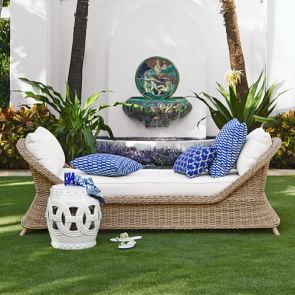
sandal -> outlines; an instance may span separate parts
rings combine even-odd
[[[140,239],[142,239],[142,236],[137,236],[129,237],[128,233],[126,232],[122,233],[121,233],[119,237],[113,238],[110,239],[111,242],[125,242],[132,241]]]
[[[132,240],[124,242],[121,242],[118,247],[120,249],[128,249],[132,248],[136,245],[136,241]]]

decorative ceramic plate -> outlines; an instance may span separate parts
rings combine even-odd
[[[139,91],[145,98],[156,99],[163,98],[167,98],[173,95],[177,88],[179,81],[179,75],[178,71],[173,63],[169,60],[165,58],[156,56],[145,59],[140,65],[137,70],[135,78],[136,85]]]

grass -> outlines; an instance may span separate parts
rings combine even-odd
[[[269,177],[267,183],[267,193],[273,206],[281,218],[281,237],[275,237],[270,230],[213,231],[154,231],[134,232],[134,234],[142,234],[143,238],[134,249],[125,251],[117,249],[115,244],[109,242],[109,238],[116,236],[117,232],[99,232],[97,247],[88,250],[72,251],[55,250],[51,247],[48,233],[44,231],[33,232],[23,237],[19,236],[20,227],[19,222],[22,215],[30,204],[34,191],[31,177],[0,177],[0,294],[197,294],[295,294],[295,217],[295,177],[290,177]]]

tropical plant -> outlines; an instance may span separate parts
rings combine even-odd
[[[0,19],[0,107],[4,109],[8,107],[10,95],[10,88],[9,71],[9,67],[10,45],[10,23],[9,19]]]
[[[277,168],[288,168],[295,169],[295,110],[291,110],[288,112],[282,113],[275,116],[273,121],[267,123],[264,127],[268,133],[269,132],[272,137],[278,137],[282,139],[282,144],[280,149],[271,161],[271,166]]]
[[[68,78],[68,82],[70,91],[70,96],[73,101],[75,98],[75,91],[78,95],[76,96],[80,99],[81,98],[82,88],[83,66],[84,61],[85,49],[86,38],[87,26],[87,20],[88,14],[89,0],[78,0],[77,3],[75,15],[75,19],[73,35],[72,47],[70,63]]]
[[[57,120],[53,114],[51,114],[47,107],[43,104],[41,105],[35,105],[29,108],[23,106],[16,110],[15,111],[13,107],[3,110],[0,107],[0,168],[9,168],[13,169],[20,168],[27,168],[27,164],[25,162],[19,154],[16,148],[16,144],[19,139],[25,137],[29,132],[33,132],[38,126],[42,126],[52,131],[57,122]]]
[[[226,105],[224,104],[218,99],[202,91],[200,94],[194,93],[194,97],[206,104],[216,125],[220,129],[229,121],[236,117],[241,122],[246,122],[249,132],[258,127],[263,123],[269,121],[269,116],[275,107],[277,98],[286,91],[277,94],[274,98],[274,92],[278,89],[278,84],[274,83],[268,88],[266,86],[266,78],[263,71],[260,75],[256,82],[251,85],[244,98],[245,99],[240,100],[237,95],[236,84],[239,79],[239,75],[238,71],[233,71],[232,77],[228,77],[229,87],[228,92],[221,84],[217,83],[217,89],[224,99],[225,99]]]
[[[247,92],[249,87],[248,86],[244,57],[243,53],[238,24],[236,9],[236,0],[220,0],[221,4],[221,13],[224,19],[224,23],[226,30],[227,40],[229,51],[231,69],[234,71],[240,71],[242,75],[240,80],[238,81],[237,88],[237,95],[240,100],[246,97]]]
[[[98,100],[102,92],[94,94],[87,98],[84,106],[83,107],[76,93],[74,100],[71,99],[69,86],[67,84],[65,98],[51,87],[40,82],[32,81],[25,78],[21,78],[22,81],[30,85],[34,88],[35,92],[31,91],[24,91],[25,97],[28,98],[30,97],[35,99],[36,101],[44,103],[50,106],[59,116],[59,120],[57,125],[53,132],[63,147],[67,161],[71,160],[76,157],[96,152],[96,136],[103,130],[107,132],[111,138],[113,135],[111,128],[105,123],[103,117],[98,113],[103,109],[110,107],[112,105],[104,104],[101,105],[97,108],[93,108],[94,105]],[[123,103],[116,102],[112,106],[121,105]]]

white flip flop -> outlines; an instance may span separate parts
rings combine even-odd
[[[125,242],[121,242],[118,247],[120,249],[128,249],[132,248],[136,245],[136,241],[132,240]]]
[[[121,237],[111,238],[110,241],[113,242],[121,242],[132,241],[142,239],[142,236],[132,236],[134,237],[120,238]]]

